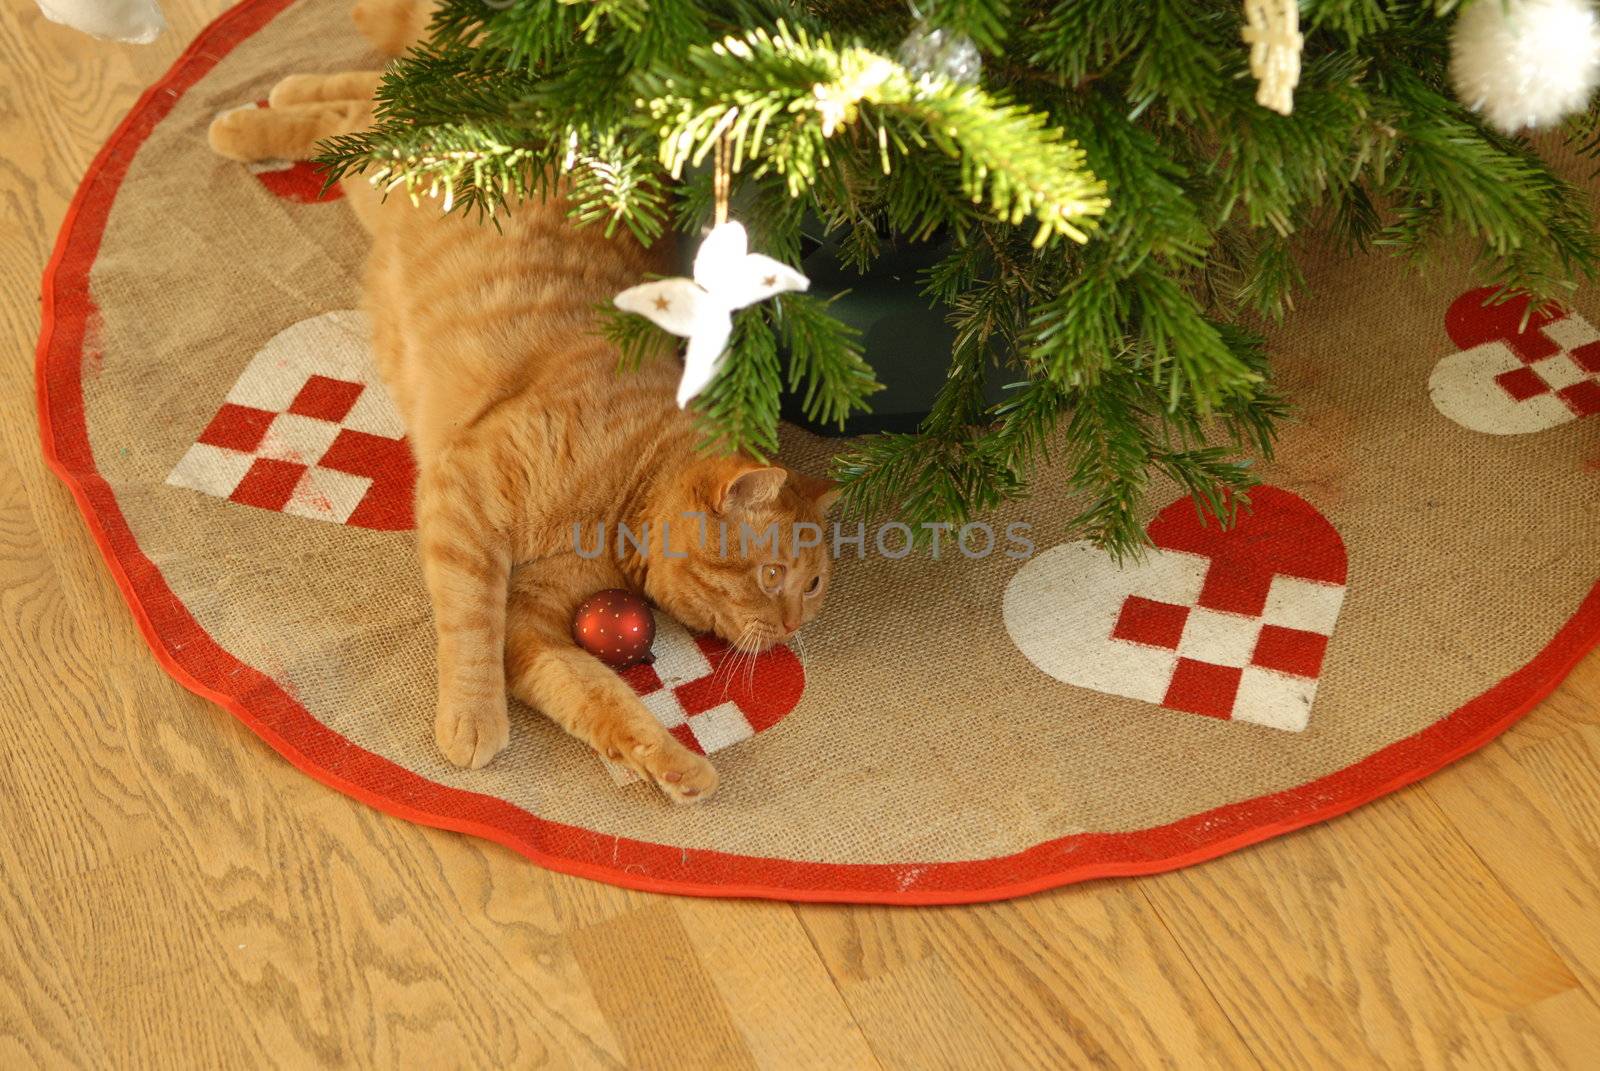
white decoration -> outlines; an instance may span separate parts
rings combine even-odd
[[[1252,75],[1259,81],[1255,100],[1258,104],[1283,115],[1291,115],[1293,107],[1293,91],[1299,80],[1304,39],[1298,27],[1298,0],[1245,0],[1244,9],[1246,25],[1241,34],[1243,41],[1251,46],[1249,62]]]
[[[1458,17],[1452,36],[1451,76],[1458,98],[1505,133],[1552,125],[1564,117],[1585,108],[1600,76],[1600,29],[1590,0],[1474,0]]]
[[[613,301],[619,309],[646,317],[662,329],[689,340],[677,396],[680,409],[705,388],[720,370],[732,330],[732,312],[784,292],[808,290],[810,280],[798,271],[770,257],[749,252],[746,228],[731,220],[714,227],[701,244],[694,263],[693,279],[674,277],[637,285],[617,294]]]
[[[146,44],[155,40],[166,27],[164,17],[155,0],[37,0],[39,8],[48,20],[82,31],[98,38],[127,43]]]

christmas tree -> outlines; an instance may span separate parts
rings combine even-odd
[[[951,353],[929,355],[925,375],[943,384],[918,431],[853,441],[835,462],[849,505],[909,522],[962,522],[1023,491],[1044,454],[1061,457],[1084,507],[1074,524],[1117,552],[1140,543],[1143,494],[1154,474],[1165,474],[1225,518],[1251,482],[1250,458],[1268,456],[1288,403],[1274,391],[1260,330],[1290,310],[1307,241],[1421,256],[1442,237],[1471,239],[1483,279],[1557,299],[1600,264],[1600,249],[1583,202],[1520,137],[1492,127],[1451,89],[1451,0],[1161,0],[917,0],[917,5],[846,0],[443,0],[425,45],[392,67],[382,87],[379,125],[330,145],[328,165],[481,215],[562,184],[576,221],[660,241],[669,231],[702,234],[722,193],[757,250],[794,264],[808,233],[832,234],[849,264],[865,270],[887,244],[928,243],[941,254],[919,283],[955,329]],[[723,371],[695,401],[715,447],[766,454],[775,448],[780,393],[798,390],[811,417],[834,422],[871,403],[875,375],[858,339],[815,296],[791,293],[738,312]],[[650,359],[677,342],[644,320],[613,311],[607,322],[626,360]],[[1591,151],[1600,125],[1591,113],[1569,121],[1566,134]],[[997,405],[984,394],[986,366],[1002,362],[1009,384]]]

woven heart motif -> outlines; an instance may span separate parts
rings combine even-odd
[[[671,618],[657,612],[653,663],[633,666],[620,672],[658,721],[690,750],[707,755],[738,744],[772,727],[795,708],[805,688],[805,672],[799,659],[787,645],[778,645],[752,658],[735,655],[730,643],[709,634],[692,634]],[[620,782],[635,778],[623,767],[606,762]]]
[[[383,530],[405,530],[413,527],[412,499],[416,467],[399,416],[381,383],[371,359],[364,316],[358,311],[338,310],[300,321],[273,336],[250,360],[208,423],[167,477],[167,483],[254,507],[322,521]]]
[[[1251,491],[1252,509],[1227,530],[1205,521],[1187,496],[1165,507],[1146,528],[1155,546],[1141,561],[1120,564],[1090,542],[1061,543],[1027,562],[1009,582],[1003,601],[1004,622],[1016,646],[1040,670],[1062,682],[1195,714],[1298,732],[1307,725],[1326,651],[1345,593],[1348,557],[1338,532],[1314,507],[1289,491],[1263,485]]]
[[[1471,430],[1496,435],[1521,434],[1549,429],[1600,412],[1600,333],[1583,317],[1566,309],[1546,307],[1529,316],[1526,296],[1487,306],[1483,303],[1497,292],[1493,287],[1468,291],[1452,303],[1444,319],[1447,332],[1460,350],[1441,359],[1430,374],[1429,391],[1434,404],[1443,415]]]

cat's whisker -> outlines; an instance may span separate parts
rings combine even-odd
[[[749,641],[745,651],[744,667],[745,673],[745,685],[747,690],[753,686],[755,669],[761,650],[766,643],[768,633],[765,625],[759,622],[755,622],[750,631]]]
[[[777,630],[763,624],[760,631],[759,642],[754,644],[747,671],[747,688],[753,688],[755,672],[761,655],[773,645],[778,636]]]
[[[755,673],[761,652],[767,645],[768,632],[764,626],[752,639],[746,665],[746,690],[753,689]]]
[[[745,687],[747,691],[752,687],[753,683],[756,664],[760,649],[764,641],[765,631],[763,630],[753,636],[747,655],[744,667],[745,675]]]
[[[738,657],[738,643],[736,641],[730,645],[728,650],[718,665],[712,677],[713,685],[726,673],[731,674],[731,667]],[[725,682],[722,695],[726,696],[727,690]]]
[[[719,668],[718,676],[722,678],[722,694],[725,699],[731,687],[740,660],[742,656],[742,636],[733,644],[723,663]]]
[[[746,643],[757,623],[748,623],[731,645],[731,650],[713,676],[713,681],[727,670],[727,679],[723,685],[723,696],[726,697],[732,684],[740,662],[746,654]]]

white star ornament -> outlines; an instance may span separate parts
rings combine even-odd
[[[730,221],[715,226],[701,244],[694,263],[693,279],[674,277],[641,284],[618,293],[613,302],[622,310],[644,316],[669,333],[689,339],[676,400],[680,409],[703,390],[720,370],[732,328],[732,312],[784,292],[808,290],[808,277],[771,257],[748,252],[748,236],[741,223]]]

